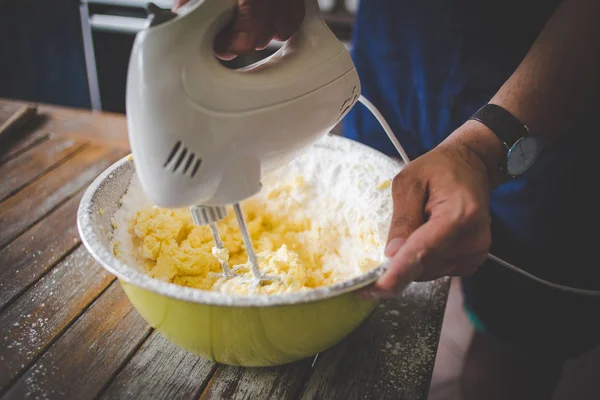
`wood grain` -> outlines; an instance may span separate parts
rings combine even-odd
[[[432,374],[450,280],[446,277],[437,281],[416,284],[407,290],[400,299],[383,303],[379,306],[368,321],[338,346],[320,355],[302,394],[301,399],[376,399],[413,400],[426,399]]]
[[[247,368],[227,366],[220,366],[210,381],[206,389],[199,399],[229,399],[233,400],[252,399],[268,399],[279,400],[296,398],[311,367],[312,360],[305,360],[285,366],[267,368]]]
[[[3,328],[0,340],[0,392],[4,391],[10,383],[38,357],[53,340],[59,334],[114,280],[113,276],[100,267],[89,255],[82,245],[56,267],[52,272],[46,275],[29,290],[6,309],[0,316],[0,324]]]
[[[81,243],[76,224],[76,212],[81,198],[83,194],[83,190],[70,199],[7,246],[0,251],[0,311],[4,309],[12,300],[38,279],[66,254]]]
[[[33,224],[67,199],[86,186],[104,170],[126,153],[120,150],[112,150],[101,147],[90,147],[84,151],[78,153],[73,157],[50,172],[40,177],[34,182],[0,204],[0,225],[2,229],[0,233],[0,248],[5,246]]]
[[[214,363],[194,355],[182,349],[154,331],[149,338],[106,390],[100,398],[105,399],[186,399],[195,400],[201,390],[206,384],[216,367]]]
[[[39,113],[48,116],[42,128],[51,132],[72,135],[90,142],[125,150],[129,150],[129,143],[127,133],[127,122],[125,116],[119,113],[101,112],[80,109],[61,107],[56,107],[48,105],[38,105]]]
[[[18,104],[13,102],[8,102],[0,100],[0,164],[19,152],[23,150],[23,144],[26,142],[33,143],[28,140],[32,134],[34,130],[35,123],[40,122],[42,118],[36,113],[36,106],[22,102]]]
[[[16,102],[9,100],[0,99],[0,125],[2,125],[9,120],[11,116],[15,114],[20,108],[28,106],[26,103],[20,102]]]
[[[58,398],[84,400],[95,398],[106,384],[117,372],[122,364],[126,363],[139,346],[148,336],[150,328],[134,309],[119,285],[115,281],[92,305],[43,355],[7,392],[6,398],[16,399],[29,398]]]
[[[71,138],[53,137],[37,146],[0,166],[0,175],[3,179],[0,183],[0,202],[10,195],[14,193],[31,181],[39,176],[52,167],[64,160],[78,150],[82,149],[84,145]]]
[[[108,112],[103,112],[80,108],[57,106],[49,104],[37,103],[38,114],[45,117],[43,123],[40,127],[40,130],[63,135],[72,135],[84,140],[102,145],[125,150],[129,149],[127,122],[124,114]],[[16,106],[26,105],[29,103],[10,99],[5,99],[3,100]]]
[[[8,148],[3,149],[0,153],[0,165],[8,161],[31,148],[36,146],[36,145],[40,144],[54,136],[46,131],[39,131],[35,130],[29,134],[23,135],[13,141]]]
[[[0,105],[0,142],[5,143],[7,136],[16,134],[21,127],[35,116],[37,112],[37,106],[29,104],[17,105],[9,103],[2,102]]]

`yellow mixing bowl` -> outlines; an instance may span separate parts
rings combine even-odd
[[[233,296],[186,287],[154,279],[133,267],[125,264],[115,257],[110,244],[112,232],[111,218],[119,207],[121,198],[127,190],[134,171],[133,161],[127,157],[112,165],[95,180],[85,192],[78,209],[78,227],[82,241],[94,258],[105,268],[117,277],[132,304],[149,324],[170,340],[185,349],[219,363],[244,366],[270,366],[288,363],[313,356],[337,343],[362,323],[376,306],[376,302],[359,299],[355,291],[372,283],[386,268],[382,265],[354,279],[305,292],[282,295]],[[400,169],[399,163],[368,147],[352,142],[358,152],[370,152],[389,161],[394,168]],[[330,142],[350,140],[337,137],[329,137]]]
[[[173,342],[190,351],[220,363],[247,366],[270,366],[288,363],[312,356],[334,345],[355,329],[371,312],[375,304],[359,300],[352,292],[322,300],[301,304],[259,307],[221,306],[185,301],[168,297],[129,283],[121,283],[130,300],[148,323]]]

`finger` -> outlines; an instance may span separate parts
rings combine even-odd
[[[260,34],[256,36],[255,45],[255,50],[262,50],[266,48],[272,40],[274,36],[275,29],[274,14],[270,13],[269,19],[264,22],[265,25],[259,29]]]
[[[227,61],[231,60],[237,57],[237,55],[229,51],[229,45],[232,39],[233,25],[233,21],[218,33],[215,39],[213,49],[215,54],[219,59]]]
[[[485,218],[478,220],[482,223],[473,223],[470,218],[454,218],[450,210],[456,208],[455,203],[447,203],[437,207],[433,216],[423,225],[413,232],[399,250],[389,261],[387,270],[375,284],[375,289],[383,293],[398,291],[413,281],[422,281],[436,279],[443,276],[452,276],[469,274],[482,264],[486,257],[491,243],[491,235]]]
[[[273,38],[275,30],[276,18],[279,18],[277,11],[279,11],[275,5],[279,2],[271,2],[264,0],[260,3],[264,4],[264,10],[259,13],[262,18],[257,19],[254,28],[255,34],[253,38],[253,44],[254,48],[251,50],[262,50],[267,47]]]
[[[260,45],[264,42],[266,36],[268,35],[269,25],[272,19],[273,9],[270,2],[263,0],[238,0],[238,11],[233,26],[229,48],[229,52],[240,55],[243,54],[248,54],[252,52]]]
[[[176,10],[184,5],[190,1],[188,0],[175,0],[174,5],[172,9],[175,10]]]
[[[270,2],[266,0],[238,0],[238,4],[235,17],[231,24],[220,32],[215,39],[214,50],[217,57],[224,60],[230,60],[239,55],[248,54],[256,50],[261,50],[267,47],[271,40],[275,39],[284,41],[288,39],[298,28],[302,22],[305,12],[304,1],[300,0]]]
[[[454,235],[455,225],[452,221],[442,218],[435,218],[428,221],[413,232],[408,238],[405,243],[390,260],[388,268],[382,276],[376,283],[376,287],[384,292],[387,291],[394,291],[399,287],[417,279],[424,273],[427,258],[436,248],[443,247],[449,241],[451,241]]]
[[[460,228],[455,228],[453,236],[454,240],[449,239],[452,243],[449,250],[439,247],[429,252],[422,275],[417,278],[417,281],[425,281],[437,279],[444,276],[462,276],[472,274],[486,259],[491,243],[491,235],[488,227],[482,221],[479,228],[460,231]]]
[[[305,16],[305,10],[304,1],[293,1],[285,2],[279,1],[276,2],[277,12],[275,20],[275,24],[274,39],[281,41],[286,41],[299,29]]]
[[[224,60],[230,60],[239,55],[251,54],[256,48],[266,47],[273,35],[273,19],[274,11],[272,6],[267,0],[238,0],[238,5],[236,8],[236,13],[231,23],[218,33],[214,43],[214,50],[217,57]]]
[[[390,299],[398,297],[407,286],[413,282],[422,282],[431,281],[446,276],[463,276],[470,275],[476,271],[485,261],[487,257],[487,252],[458,258],[448,261],[442,263],[439,268],[425,268],[421,271],[421,275],[414,279],[407,278],[396,283],[393,289],[383,288],[376,283],[363,288],[356,293],[362,300],[385,299]]]
[[[425,222],[424,210],[426,201],[426,190],[421,181],[416,180],[410,175],[401,173],[394,178],[392,187],[393,205],[393,212],[385,253],[386,257],[393,257],[404,244],[411,234]]]

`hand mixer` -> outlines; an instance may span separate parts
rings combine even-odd
[[[360,94],[360,82],[350,55],[320,17],[317,0],[305,0],[306,14],[300,30],[273,55],[253,65],[237,70],[232,70],[222,65],[213,55],[213,41],[216,35],[234,15],[236,0],[194,0],[175,13],[149,4],[149,26],[137,34],[130,59],[126,99],[129,137],[137,173],[144,190],[155,205],[172,208],[188,206],[196,225],[209,225],[217,249],[224,249],[216,222],[225,217],[227,205],[232,205],[238,222],[255,284],[272,279],[261,274],[239,203],[259,192],[262,174],[290,162],[306,148],[329,132],[359,100],[374,115],[404,161],[408,164],[409,158],[379,111]],[[543,280],[489,253],[488,258],[505,267],[552,288],[582,295],[600,296],[598,291],[568,287]],[[221,259],[222,276],[231,277],[236,272],[228,267],[226,259]]]
[[[130,58],[127,84],[126,101],[129,138],[136,170],[142,186],[152,202],[158,206],[170,208],[189,207],[195,225],[209,225],[217,249],[224,249],[216,223],[226,216],[226,206],[233,205],[255,283],[274,279],[261,274],[239,203],[261,190],[261,175],[288,163],[305,149],[330,131],[346,114],[356,102],[360,94],[359,78],[349,53],[320,17],[317,0],[305,0],[305,17],[299,31],[270,57],[242,69],[232,70],[222,65],[213,55],[213,42],[216,35],[234,16],[236,0],[204,0],[189,3],[177,13],[161,9],[152,4],[147,7],[150,15],[148,27],[137,34]],[[222,275],[230,278],[234,273],[225,259],[221,259]]]

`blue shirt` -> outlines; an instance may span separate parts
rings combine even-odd
[[[362,92],[382,113],[412,160],[434,148],[492,97],[519,65],[557,5],[557,0],[508,0],[502,1],[470,0],[370,0],[361,2],[355,25],[352,54],[361,80]],[[491,195],[493,253],[543,278],[580,287],[599,286],[600,274],[594,251],[598,234],[583,231],[598,227],[593,182],[600,181],[590,139],[598,136],[598,125],[591,119],[581,118],[557,145],[545,149],[534,165],[522,176],[498,187]],[[344,120],[343,135],[369,145],[389,155],[398,156],[379,124],[362,105],[357,104]]]

